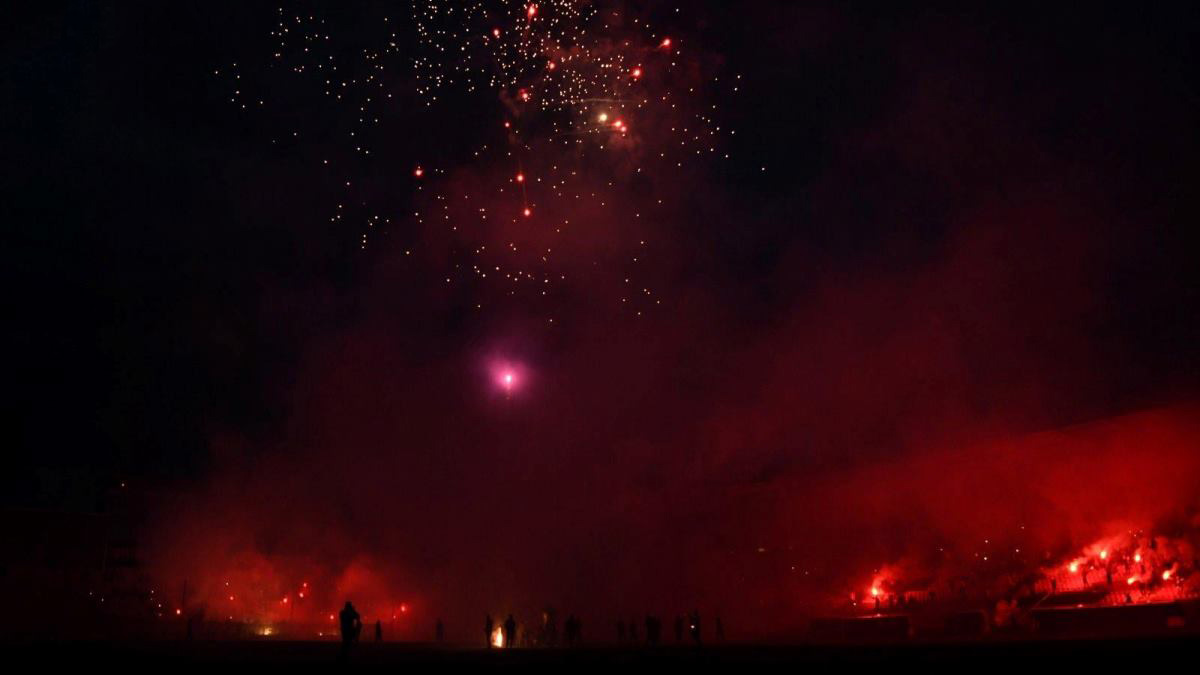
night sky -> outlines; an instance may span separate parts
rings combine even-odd
[[[1200,16],[1195,8],[923,3],[921,8],[838,2],[637,2],[599,3],[596,51],[571,58],[620,61],[630,74],[610,99],[572,111],[542,109],[549,87],[476,86],[465,75],[430,93],[420,65],[441,51],[421,39],[408,3],[354,3],[353,7],[77,2],[33,9],[9,21],[2,60],[9,386],[16,432],[0,497],[7,508],[94,511],[123,480],[153,504],[142,541],[148,572],[168,586],[187,576],[202,597],[230,577],[291,588],[302,578],[360,598],[368,613],[403,599],[419,612],[471,627],[485,611],[531,611],[549,602],[599,621],[652,608],[720,610],[763,635],[932,541],[967,552],[971,541],[1026,529],[1044,549],[1094,538],[1107,520],[1159,521],[1200,507],[1200,435],[1194,403],[1200,390],[1200,199]]]

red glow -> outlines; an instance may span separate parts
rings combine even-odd
[[[631,78],[637,79],[641,77],[643,72],[640,67],[635,67],[631,72]]]
[[[415,168],[414,172],[413,172],[415,177],[419,178],[423,176],[424,172],[422,167],[419,166]]]
[[[531,209],[529,207],[525,207],[523,211],[523,215],[526,217],[530,217],[532,213]]]
[[[530,4],[527,9],[527,14],[528,18],[532,19],[536,15],[537,11],[537,4]]]
[[[519,173],[515,176],[515,178],[516,182],[521,183],[519,182],[524,182],[525,178],[523,174]]]
[[[664,38],[660,44],[661,48],[668,48],[670,47],[672,43],[671,39],[669,37],[665,38]]]

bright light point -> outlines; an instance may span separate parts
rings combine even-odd
[[[523,211],[523,215],[526,217],[530,217],[532,212],[530,208],[526,207]]]
[[[548,68],[549,70],[553,70],[557,67],[555,62],[551,61],[549,62],[548,63]]]
[[[1165,582],[1171,578],[1171,570],[1167,570],[1162,573],[1162,578]]]
[[[497,38],[500,36],[500,29],[496,28],[494,28],[492,32],[493,36]]]
[[[1107,550],[1104,550],[1100,552],[1099,556],[1102,560],[1106,559],[1108,554]]]
[[[491,379],[499,390],[503,391],[506,397],[512,395],[526,380],[524,368],[518,364],[505,360],[500,360],[495,362],[489,367]]]
[[[1077,571],[1078,569],[1078,564],[1075,562],[1073,562],[1069,564],[1069,571],[1073,573]]]
[[[670,47],[672,43],[671,39],[668,37],[663,39],[660,45],[663,48],[668,48]]]
[[[1137,577],[1132,576],[1127,579],[1127,583],[1128,585],[1132,585],[1137,581]]]
[[[408,609],[406,604],[402,604],[400,608],[400,609],[402,613],[407,613]]]
[[[515,178],[516,182],[524,182],[525,178],[523,174],[519,173],[518,173]]]
[[[536,15],[537,11],[537,4],[530,4],[527,10],[527,16],[532,19]]]
[[[634,68],[631,72],[631,76],[635,79],[642,77],[642,70],[639,66],[639,68]]]
[[[1135,554],[1134,558],[1135,562],[1141,562],[1142,558],[1140,553],[1136,554]]]
[[[422,167],[419,166],[415,168],[414,172],[414,176],[419,178],[423,176],[424,172]]]

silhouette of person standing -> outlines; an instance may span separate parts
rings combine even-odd
[[[566,619],[564,625],[564,637],[565,641],[568,646],[575,646],[582,638],[582,631],[581,620],[571,613]]]
[[[345,605],[339,615],[342,640],[342,649],[341,656],[342,660],[348,659],[351,646],[353,642],[357,641],[362,627],[361,617],[355,609],[350,601],[346,601]]]
[[[487,614],[485,620],[485,643],[487,648],[491,648],[493,645],[494,621],[490,614]]]
[[[683,638],[684,622],[682,615],[676,615],[674,623],[674,631],[677,642],[681,642]]]
[[[697,610],[694,609],[690,616],[690,632],[693,639],[698,646],[700,644],[701,630],[700,616]]]
[[[722,621],[719,615],[715,617],[714,629],[715,631],[715,639],[718,641],[723,641],[725,636],[724,635],[724,630]]]
[[[509,614],[502,627],[503,634],[504,648],[510,648],[516,646],[516,622],[513,616]]]
[[[382,642],[382,627],[381,620],[377,620],[375,626],[375,642]]]
[[[660,625],[657,619],[651,615],[647,615],[645,618],[645,632],[647,644],[655,645],[659,642]]]
[[[575,618],[573,614],[569,614],[565,620],[564,625],[564,640],[567,646],[573,646],[575,639]]]
[[[440,643],[444,641],[444,628],[442,620],[438,618],[435,625],[435,640]]]

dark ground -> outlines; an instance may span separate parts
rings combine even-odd
[[[1126,666],[1142,668],[1172,664],[1187,672],[1197,661],[1199,641],[1193,635],[1146,639],[982,641],[973,642],[840,645],[745,646],[632,648],[604,647],[568,649],[489,650],[441,647],[408,643],[360,644],[355,650],[350,661],[365,665],[457,667],[481,666],[555,669],[559,672],[596,667],[646,670],[767,665],[858,665],[893,669],[909,666],[954,668],[992,666],[1042,668],[1048,665],[1076,668]],[[74,665],[94,668],[140,666],[171,667],[196,664],[313,665],[336,665],[340,646],[331,642],[244,641],[222,642],[115,644],[65,643],[22,647],[45,665]]]

